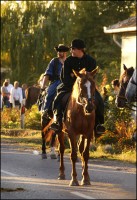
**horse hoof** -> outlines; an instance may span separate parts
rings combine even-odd
[[[71,180],[69,186],[79,186],[79,184],[77,180],[73,181],[75,180]]]
[[[42,154],[41,157],[42,155],[42,159],[47,159],[47,154]]]
[[[50,155],[51,159],[57,159],[57,158],[56,154],[52,154]]]
[[[82,180],[81,182],[81,186],[84,186],[91,185],[91,184],[89,180]]]
[[[65,175],[59,175],[58,180],[65,180]]]

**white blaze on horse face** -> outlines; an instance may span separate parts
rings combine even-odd
[[[87,92],[88,98],[91,98],[91,91],[90,93],[91,82],[87,80],[88,81],[84,84],[87,88]]]

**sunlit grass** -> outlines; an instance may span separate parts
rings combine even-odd
[[[90,153],[90,158],[92,159],[96,159],[100,158],[104,159],[115,160],[126,161],[132,163],[136,163],[136,150],[124,151],[122,153],[118,154],[105,153],[103,150],[104,149],[100,147],[100,148],[97,149],[97,151],[91,152]]]
[[[11,144],[16,144],[20,146],[21,148],[41,151],[42,140],[41,136],[41,132],[36,130],[25,130],[24,132],[20,132],[20,134],[18,135],[11,135],[1,134],[1,137],[2,141]],[[95,159],[112,160],[116,160],[133,163],[136,163],[136,149],[130,150],[123,150],[121,154],[110,153],[106,153],[103,148],[103,146],[99,145],[95,151],[90,151],[90,159]],[[65,151],[65,155],[70,155],[71,150],[67,144]],[[48,142],[47,147],[48,150],[50,147]],[[78,152],[78,156],[80,157],[80,155]],[[56,149],[57,151],[57,148]]]
[[[42,139],[41,138],[41,133],[37,132],[38,133],[32,132],[30,135],[22,136],[21,135],[17,136],[1,135],[1,137],[2,141],[6,141],[5,142],[13,144],[14,143],[21,146],[21,147],[35,149],[40,150],[41,148]]]

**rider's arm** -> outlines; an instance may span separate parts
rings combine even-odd
[[[41,89],[45,89],[48,85],[49,81],[49,75],[44,75],[43,80],[43,81]]]
[[[48,65],[46,71],[45,71],[42,85],[41,89],[44,89],[48,86],[51,76],[52,78],[54,66],[54,59],[52,59]]]

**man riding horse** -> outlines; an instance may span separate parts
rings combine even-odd
[[[56,93],[56,89],[59,84],[61,83],[60,76],[63,64],[65,60],[67,55],[67,51],[70,49],[63,44],[59,44],[59,45],[55,47],[55,49],[57,53],[57,57],[52,59],[49,64],[44,74],[43,82],[42,85],[41,89],[44,90],[45,90],[46,85],[47,86],[46,90],[46,94],[44,103],[44,107],[42,111],[42,116],[45,120],[49,120],[49,117],[51,113],[51,104]]]
[[[65,60],[61,75],[61,83],[57,88],[57,94],[53,103],[53,107],[54,119],[57,119],[51,124],[50,128],[56,132],[57,133],[59,133],[62,129],[62,122],[63,114],[65,109],[62,105],[61,102],[64,96],[67,94],[67,98],[66,105],[71,94],[73,86],[75,82],[76,78],[73,72],[73,70],[78,71],[82,70],[84,67],[87,72],[90,72],[96,68],[96,63],[95,59],[85,53],[85,44],[83,40],[79,39],[74,39],[71,44],[71,51],[72,55],[70,56]],[[104,103],[102,98],[100,94],[96,88],[95,95],[95,102],[99,102],[96,111],[96,126],[97,124],[99,125],[97,131],[103,132],[106,130],[105,129],[102,124],[104,124]]]

